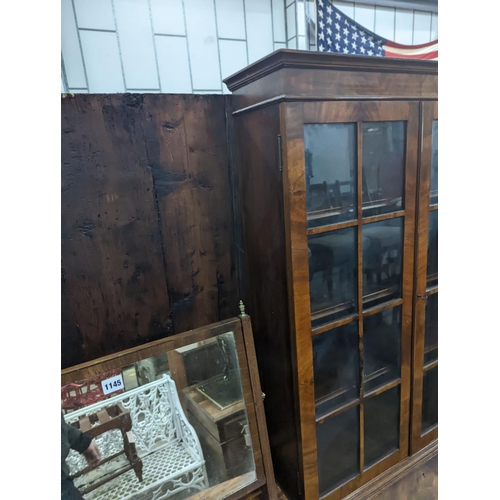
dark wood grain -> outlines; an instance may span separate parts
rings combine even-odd
[[[127,95],[90,95],[65,96],[62,100],[62,262],[64,270],[63,286],[62,367],[68,366],[233,316],[237,311],[236,281],[233,260],[233,220],[229,182],[225,100],[225,96]]]
[[[161,221],[168,289],[172,309],[173,330],[179,332],[209,323],[230,311],[237,312],[237,299],[235,292],[234,269],[230,258],[232,238],[231,231],[231,202],[229,188],[225,114],[225,104],[221,96],[173,95],[167,99],[162,95],[144,95],[144,131],[147,147],[148,161],[151,167],[156,200]]]
[[[69,347],[68,351],[81,349],[86,360],[166,336],[173,332],[170,316],[170,311],[158,218],[155,208],[152,178],[141,127],[141,99],[130,96],[108,95],[82,95],[62,98],[62,259],[72,312],[81,335],[81,345]],[[73,361],[62,352],[62,365],[67,366]]]
[[[283,134],[284,186],[285,228],[287,244],[288,291],[290,326],[290,334],[293,341],[292,346],[298,389],[297,405],[300,418],[300,437],[299,446],[304,498],[317,498],[319,492],[316,441],[315,406],[312,341],[311,340],[311,311],[309,295],[309,276],[306,205],[306,181],[304,173],[304,142],[303,138],[304,106],[301,102],[281,104],[281,126]]]
[[[359,355],[364,353],[362,282],[362,235],[365,224],[399,217],[403,219],[402,296],[366,310],[367,317],[392,307],[401,307],[401,377],[365,394],[361,387],[359,400],[331,412],[320,419],[326,420],[345,411],[348,405],[360,408],[360,453],[363,454],[364,414],[365,397],[378,395],[398,386],[400,393],[399,448],[366,470],[361,459],[360,475],[323,496],[332,500],[340,500],[405,460],[409,452],[414,274],[415,230],[420,117],[418,111],[419,101],[437,99],[437,62],[383,60],[286,50],[275,52],[225,80],[233,94],[233,113],[241,162],[240,190],[243,201],[244,245],[248,259],[248,301],[258,318],[259,328],[278,338],[287,355],[277,354],[278,340],[271,341],[266,335],[256,334],[257,353],[262,381],[270,380],[285,393],[295,395],[294,415],[298,455],[295,467],[273,447],[273,456],[277,480],[289,498],[316,500],[319,496],[313,368],[312,363],[312,336],[348,322],[357,321],[359,327]],[[310,123],[357,123],[359,133],[362,123],[371,121],[406,121],[406,146],[404,208],[398,212],[363,218],[361,196],[362,157],[358,158],[358,219],[307,230],[306,195],[304,156],[304,125]],[[358,235],[358,312],[311,330],[307,237],[347,227],[356,227]],[[276,412],[266,407],[271,443],[290,425]],[[278,362],[291,356],[292,383],[268,362],[271,351]],[[277,134],[283,137],[283,181],[275,169],[276,149],[273,143]],[[286,294],[286,305],[272,311],[280,314],[283,324],[277,325],[276,315],[269,313],[276,303],[283,304],[282,294]],[[271,292],[267,281],[271,275],[281,281]],[[272,393],[281,404],[285,396],[275,389]],[[287,249],[271,255],[277,244]],[[359,134],[358,155],[363,151]],[[286,259],[286,273],[282,271],[282,261]],[[272,113],[279,106],[279,117]],[[281,243],[283,227],[286,241]],[[290,337],[290,345],[282,338]],[[294,483],[293,474],[299,475]]]
[[[247,284],[247,312],[251,317],[262,390],[267,395],[264,404],[275,475],[280,485],[288,491],[296,491],[298,478],[298,443],[295,404],[296,398],[292,365],[291,342],[289,334],[286,280],[286,261],[282,180],[282,174],[279,170],[278,160],[279,108],[275,106],[253,113],[236,117],[234,121],[236,142],[235,166],[237,170],[242,220],[242,234],[245,251],[245,280]]]
[[[330,70],[329,73],[335,70],[340,71],[354,70],[360,72],[386,72],[398,74],[410,74],[437,75],[438,69],[437,61],[427,61],[407,59],[403,60],[397,60],[389,58],[377,58],[365,56],[356,56],[339,54],[282,49],[272,53],[253,63],[225,79],[224,82],[232,92],[254,81],[262,80],[265,75],[273,73],[283,74],[283,68],[292,68],[302,70],[313,69]]]
[[[225,82],[234,94],[234,108],[236,113],[247,108],[275,104],[283,101],[306,100],[324,101],[329,99],[342,100],[352,99],[363,100],[401,99],[408,100],[427,98],[437,99],[437,61],[401,60],[390,60],[390,58],[380,58],[294,51],[283,49],[268,56],[226,79]]]

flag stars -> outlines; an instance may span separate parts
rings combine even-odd
[[[329,15],[327,18],[327,24],[330,24],[331,26],[332,22],[333,22],[331,17]]]

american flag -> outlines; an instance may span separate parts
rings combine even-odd
[[[438,56],[438,40],[433,41],[425,44],[409,46],[390,41],[366,29],[344,14],[327,0],[317,0],[317,45],[319,51],[358,55],[399,58],[437,60]]]

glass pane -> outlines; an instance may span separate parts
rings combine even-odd
[[[401,297],[402,289],[402,261],[403,239],[403,218],[397,218],[364,225],[362,230],[363,240],[363,303],[365,309],[384,302]]]
[[[381,386],[400,377],[400,368],[401,346],[400,342],[401,334],[401,305],[367,317],[363,321],[363,340],[364,362],[364,389],[365,393]]]
[[[422,435],[438,423],[438,368],[437,366],[424,372],[423,381],[422,420]]]
[[[64,463],[62,489],[69,487],[65,477],[83,472],[73,482],[82,494],[93,488],[91,498],[109,498],[115,500],[134,498],[173,498],[180,500],[188,498],[219,498],[256,480],[254,457],[240,374],[234,334],[229,332],[213,338],[192,344],[69,384],[61,386],[62,418],[61,442]],[[83,455],[69,448],[67,437],[68,426],[72,426],[94,439],[101,455],[101,461],[90,471],[86,470],[87,463]],[[225,482],[239,476],[242,480],[235,486]]]
[[[316,426],[317,437],[318,473],[320,496],[334,489],[359,474],[359,407],[357,406],[327,420],[323,423]]]
[[[318,417],[340,406],[358,398],[359,394],[359,366],[358,333],[357,322],[353,321],[347,325],[313,336],[313,354],[316,413]]]
[[[308,242],[309,264],[309,276],[312,323],[313,327],[330,322],[334,319],[348,315],[356,311],[357,289],[356,283],[357,269],[356,257],[357,253],[356,238],[357,229],[354,227],[309,237]]]
[[[430,287],[438,284],[438,211],[437,210],[429,212],[428,248],[427,259],[427,286]]]
[[[430,186],[430,204],[432,205],[438,203],[438,120],[434,120],[432,130],[432,154],[431,163]]]
[[[307,191],[306,200],[308,216],[308,227],[315,227],[343,221],[352,220],[356,217],[356,154],[357,148],[355,123],[339,123],[337,124],[318,124],[304,125],[305,154],[306,186]]]
[[[438,356],[438,294],[436,293],[429,296],[426,303],[425,316],[425,341],[424,360],[424,364],[437,360]]]
[[[365,400],[364,405],[364,428],[365,436],[364,440],[365,458],[365,470],[381,459],[399,449],[400,398],[400,387],[398,386],[388,390],[381,394]]]
[[[403,209],[405,150],[405,122],[400,121],[396,122],[380,122],[362,123],[362,167],[363,217],[377,215],[392,212]]]

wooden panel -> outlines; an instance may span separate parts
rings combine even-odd
[[[427,258],[430,186],[430,176],[432,149],[432,123],[434,119],[438,119],[438,102],[427,102],[422,104],[422,139],[419,178],[419,183],[417,223],[417,233],[415,251],[415,276],[416,282],[414,304],[413,362],[414,368],[412,402],[412,421],[411,454],[415,453],[437,438],[439,429],[435,428],[423,436],[421,428],[422,413],[424,352],[425,334],[426,291],[427,279]],[[432,292],[437,293],[437,288]]]
[[[232,316],[238,309],[232,257],[232,209],[230,200],[226,138],[225,104],[223,96],[151,95],[75,96],[62,99],[62,264],[64,269],[62,342],[63,346],[62,366],[66,367]]]
[[[348,71],[328,72],[314,69],[305,71],[293,68],[286,68],[278,75],[270,74],[234,92],[234,103],[237,110],[258,104],[269,99],[290,100],[325,100],[329,99],[342,100],[355,99],[359,100],[404,99],[437,98],[437,76],[431,75],[421,75],[374,73],[367,73],[360,77],[359,73]]]
[[[317,498],[319,490],[317,464],[313,370],[313,358],[311,336],[311,312],[309,294],[309,280],[306,214],[306,184],[304,172],[303,103],[281,104],[282,128],[284,137],[283,148],[285,208],[285,226],[287,245],[287,259],[290,327],[296,361],[296,375],[299,381],[298,408],[300,415],[300,443],[301,463],[306,498]]]
[[[356,56],[350,56],[307,51],[299,52],[285,49],[274,53],[226,79],[225,83],[234,93],[236,111],[273,99],[278,100],[320,100],[333,99],[337,100],[352,99],[366,100],[395,99],[404,100],[428,98],[437,98],[437,61],[412,61]]]
[[[255,112],[238,116],[234,118],[236,151],[235,164],[238,175],[246,266],[245,280],[248,297],[245,302],[252,322],[262,390],[266,394],[265,409],[272,453],[277,481],[289,494],[291,498],[297,498],[298,451],[294,401],[295,395],[291,361],[291,349],[288,326],[285,241],[283,216],[282,174],[279,170],[278,155],[279,111],[276,105]]]
[[[237,298],[234,292],[234,270],[230,258],[231,236],[231,203],[229,189],[224,104],[224,98],[217,96],[180,95],[176,96],[146,95],[144,99],[144,130],[149,162],[152,170],[155,193],[161,224],[169,296],[171,301],[173,326],[175,333],[198,327],[232,315],[237,311]]]
[[[62,98],[62,258],[72,311],[81,334],[85,361],[168,335],[172,333],[159,227],[154,202],[153,184],[140,124],[141,118],[140,101],[130,96],[80,96]],[[63,352],[62,365],[68,367],[68,360]]]

